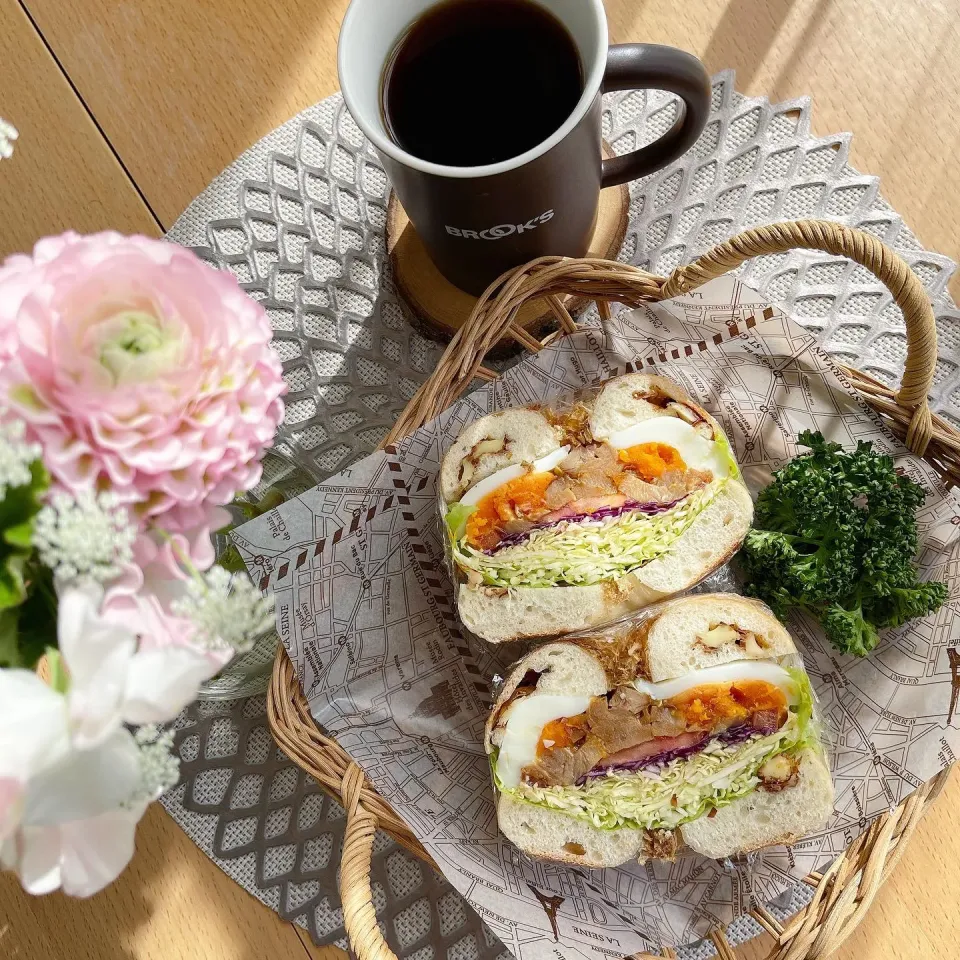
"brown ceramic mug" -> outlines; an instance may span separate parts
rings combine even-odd
[[[608,45],[607,24],[602,0],[536,0],[565,25],[580,55],[585,88],[571,115],[555,133],[533,148],[509,160],[484,166],[448,166],[423,160],[403,150],[389,137],[381,110],[381,76],[402,34],[437,0],[353,0],[342,22],[338,51],[339,76],[344,99],[358,125],[376,149],[398,197],[436,266],[455,286],[477,295],[502,272],[543,255],[583,256],[587,252],[597,216],[600,190],[646,175],[664,167],[687,151],[701,134],[709,115],[711,91],[708,75],[699,59],[679,49],[651,44]],[[604,161],[601,155],[601,94],[612,90],[657,89],[676,93],[684,104],[674,125],[660,139],[629,154]]]

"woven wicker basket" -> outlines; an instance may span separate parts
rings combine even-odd
[[[853,385],[916,454],[926,456],[948,483],[960,482],[960,433],[931,414],[926,401],[936,362],[936,334],[932,307],[921,283],[901,258],[869,234],[824,221],[800,221],[756,228],[736,236],[664,280],[627,265],[607,261],[543,258],[502,277],[485,292],[465,325],[452,340],[431,377],[411,400],[385,444],[408,435],[452,404],[474,379],[496,376],[481,365],[487,352],[501,337],[510,336],[532,352],[544,346],[512,322],[520,305],[539,297],[549,303],[564,334],[577,330],[560,297],[570,293],[596,300],[602,316],[609,317],[609,302],[637,305],[685,293],[755,257],[799,248],[816,249],[854,260],[874,273],[889,289],[903,312],[908,336],[908,350],[901,387],[895,392],[857,370],[845,370]],[[359,960],[397,960],[380,932],[371,898],[370,871],[374,832],[380,827],[422,860],[433,863],[407,826],[375,791],[350,757],[315,725],[291,663],[282,648],[276,658],[268,705],[269,724],[281,749],[344,805],[348,815],[340,881],[345,927]],[[751,914],[777,941],[766,960],[812,960],[833,952],[861,921],[878,890],[896,864],[923,813],[946,783],[947,770],[919,788],[895,810],[882,816],[842,854],[824,874],[812,874],[805,879],[816,891],[812,901],[785,927],[761,906]],[[721,928],[710,934],[721,960],[738,958]],[[662,956],[676,956],[670,948]]]

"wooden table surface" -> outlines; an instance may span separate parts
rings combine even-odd
[[[109,228],[160,235],[215,175],[244,149],[298,111],[337,90],[335,55],[337,30],[348,0],[229,0],[0,0],[0,113],[22,131],[13,160],[0,162],[0,255],[29,248],[38,237],[71,227],[83,231]],[[606,0],[613,41],[641,40],[679,45],[700,55],[711,71],[735,67],[738,90],[779,100],[812,94],[816,134],[853,130],[852,161],[862,172],[880,175],[884,194],[926,246],[960,260],[960,191],[953,170],[960,141],[960,24],[956,0],[691,0]],[[115,886],[89,901],[25,897],[8,874],[0,876],[0,957],[11,960],[180,960],[259,960],[307,956],[332,960],[342,952],[314,947],[306,936],[248,895],[205,857],[158,806],[141,823],[135,860]],[[889,960],[957,956],[960,936],[960,834],[954,826],[960,788],[955,776],[861,926],[836,956],[845,960]],[[765,955],[767,943],[742,951],[746,960]]]

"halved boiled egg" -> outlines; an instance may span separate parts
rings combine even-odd
[[[596,437],[605,441],[617,450],[624,450],[644,444],[661,444],[674,448],[678,453],[687,467],[700,470],[710,470],[716,478],[726,477],[730,471],[728,460],[716,441],[705,438],[692,425],[677,417],[662,416],[645,420],[605,437]]]
[[[587,710],[591,700],[590,696],[534,694],[514,701],[507,709],[505,716],[505,727],[496,766],[498,777],[506,788],[515,788],[520,782],[523,768],[534,763],[537,758],[537,748],[544,727],[552,721],[581,714]]]
[[[511,465],[495,472],[472,487],[461,499],[460,503],[466,505],[476,505],[482,498],[510,481],[522,476],[528,472],[537,473],[551,471],[565,459],[570,450],[570,446],[564,446],[527,465],[521,464]]]

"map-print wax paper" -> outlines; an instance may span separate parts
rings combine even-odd
[[[960,741],[957,693],[960,688],[960,623],[957,619],[958,504],[926,463],[908,454],[850,390],[814,338],[733,278],[723,278],[682,299],[621,314],[605,326],[564,337],[462,400],[395,448],[375,455],[238,530],[235,539],[255,580],[276,593],[278,627],[317,720],[360,764],[383,797],[401,814],[448,878],[520,960],[623,957],[643,950],[693,941],[759,903],[767,903],[810,871],[821,870],[878,816],[954,760]],[[597,871],[535,862],[520,853],[497,832],[490,773],[481,743],[493,675],[504,667],[503,652],[486,653],[464,637],[456,620],[437,513],[436,475],[442,454],[466,423],[497,409],[545,400],[634,368],[671,376],[722,422],[754,494],[797,449],[796,435],[810,427],[847,446],[870,439],[928,492],[919,516],[922,576],[949,580],[950,598],[938,614],[886,635],[870,658],[859,660],[834,652],[813,623],[800,618],[791,623],[826,717],[837,796],[835,814],[825,830],[792,848],[767,851],[744,866],[693,857]]]

